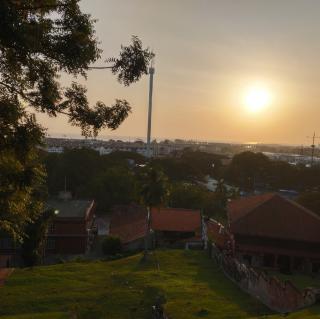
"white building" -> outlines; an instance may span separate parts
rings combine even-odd
[[[60,146],[61,147],[51,146],[53,147],[49,147],[45,150],[49,153],[62,153],[64,152],[64,148]]]

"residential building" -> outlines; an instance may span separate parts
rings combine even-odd
[[[94,220],[95,202],[92,200],[76,200],[72,199],[68,200],[54,199],[50,199],[47,204],[48,208],[54,209],[56,215],[52,223],[49,227],[47,239],[46,255],[58,254],[60,255],[83,254],[88,251],[92,242],[94,234]]]
[[[118,205],[113,208],[110,220],[110,230],[109,235],[116,237],[119,237],[122,243],[124,250],[138,250],[144,248],[144,241],[147,230],[147,211],[145,207],[134,204],[129,205]]]
[[[227,210],[229,223],[228,229],[234,238],[236,257],[251,266],[278,269],[288,272],[298,271],[305,272],[319,272],[320,268],[320,216],[305,208],[293,201],[283,197],[278,194],[269,193],[267,194],[252,196],[231,201],[228,206]]]
[[[153,208],[151,211],[151,229],[154,234],[155,246],[168,246],[181,247],[202,246],[203,241],[202,232],[202,218],[200,210],[196,210],[176,208]]]
[[[53,209],[55,213],[54,219],[49,226],[46,241],[45,257],[49,257],[53,255],[74,255],[83,254],[88,251],[93,240],[94,232],[94,218],[95,202],[87,200],[69,200],[55,199],[47,201],[47,208]],[[22,263],[20,255],[21,244],[14,242],[13,238],[5,237],[0,237],[0,267],[17,266],[21,265]]]

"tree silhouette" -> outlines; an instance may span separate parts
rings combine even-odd
[[[123,99],[116,99],[114,103],[108,106],[100,101],[90,107],[86,94],[86,88],[74,81],[69,87],[63,87],[59,82],[59,78],[64,72],[74,77],[81,76],[86,77],[91,65],[101,57],[102,51],[99,49],[94,27],[94,21],[90,15],[81,12],[78,0],[2,0],[0,4],[0,231],[4,231],[17,239],[22,239],[24,225],[37,218],[44,208],[42,204],[43,196],[42,184],[45,176],[45,172],[39,160],[39,147],[42,143],[45,130],[37,123],[33,112],[44,113],[52,117],[62,114],[68,118],[70,124],[81,128],[82,134],[87,137],[97,135],[102,128],[116,129],[130,113],[131,109],[129,102]],[[118,77],[118,81],[126,86],[139,80],[141,76],[147,72],[148,66],[154,55],[147,49],[142,49],[142,42],[134,36],[130,45],[121,47],[119,58],[107,59],[108,65],[103,68],[108,68]]]
[[[158,207],[164,204],[168,196],[169,192],[168,182],[167,178],[164,174],[161,169],[153,167],[149,164],[144,170],[141,176],[140,183],[140,197],[142,202],[147,208],[147,230],[145,238],[145,255],[149,248],[150,235],[151,221],[151,211],[153,207]]]

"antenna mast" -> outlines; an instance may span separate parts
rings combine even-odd
[[[314,160],[315,143],[315,139],[320,138],[320,137],[316,136],[316,135],[315,131],[312,137],[310,137],[308,138],[312,138],[311,153],[311,166],[313,166]]]

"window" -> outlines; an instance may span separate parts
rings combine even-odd
[[[55,232],[55,224],[53,223],[51,223],[48,228],[48,232],[51,234]]]
[[[55,239],[49,238],[48,237],[47,242],[46,248],[49,249],[55,249]]]

